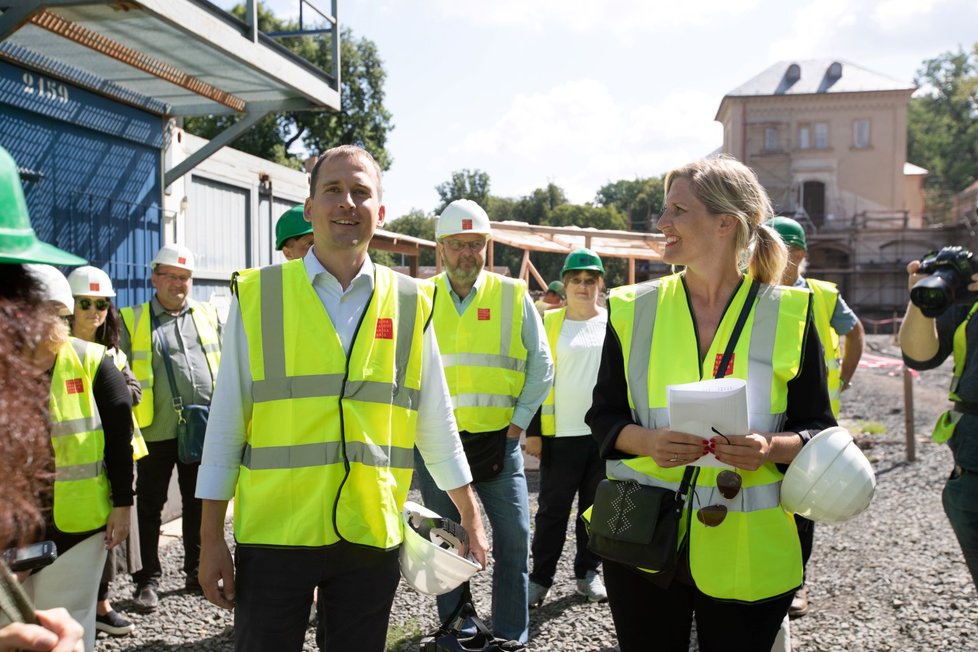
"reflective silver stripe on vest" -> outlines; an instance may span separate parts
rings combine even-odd
[[[462,408],[512,408],[516,406],[517,397],[489,394],[476,393],[472,394],[460,394],[452,397],[453,406],[455,409]]]
[[[132,353],[132,358],[135,362],[135,360],[148,360],[150,357],[150,352],[142,350],[136,351],[135,349]]]
[[[153,380],[139,380],[140,386],[144,391],[148,390],[152,390],[153,384]]]
[[[304,376],[273,378],[253,382],[252,396],[255,403],[294,398],[335,397],[339,395],[342,388],[344,378],[343,374],[321,374]]]
[[[282,265],[273,265],[260,269],[260,287],[261,319],[264,375],[266,379],[286,378],[284,322],[283,274]]]
[[[502,287],[501,298],[502,303],[501,310],[501,321],[500,356],[508,356],[510,350],[512,334],[512,327],[514,315],[514,309],[515,283],[502,280],[501,283]]]
[[[70,341],[71,345],[82,364],[83,368],[85,365],[85,361],[87,349],[87,342],[76,338],[71,338]]]
[[[385,383],[370,381],[348,381],[343,399],[389,405],[393,405],[407,409],[418,410],[420,391],[415,389],[403,387],[395,391],[394,386]]]
[[[633,404],[633,418],[648,428],[651,421],[648,378],[649,362],[651,357],[652,339],[657,310],[658,283],[653,283],[646,286],[638,286],[634,302],[634,310],[627,376]],[[648,324],[648,331],[640,327]]]
[[[755,304],[753,324],[751,334],[747,377],[749,381],[748,402],[749,422],[752,429],[762,432],[780,432],[786,419],[786,414],[771,415],[771,391],[774,374],[773,362],[776,337],[779,324],[780,303],[782,296],[781,290],[775,286],[761,285]]]
[[[520,372],[525,372],[526,362],[527,361],[505,355],[468,353],[458,353],[454,354],[444,354],[441,356],[443,367],[448,368],[455,366],[484,367],[505,369]]]
[[[551,404],[543,404],[541,407],[541,416],[551,416],[555,415],[555,405]]]
[[[216,353],[220,353],[221,349],[220,345],[216,343],[211,343],[207,344],[203,344],[202,347],[204,354]]]
[[[304,468],[345,463],[341,441],[293,446],[280,446],[253,448],[249,445],[245,446],[241,465],[253,471]],[[412,469],[414,457],[413,448],[392,447],[387,450],[378,446],[361,442],[346,442],[346,450],[349,461],[376,467],[387,467],[399,469]]]
[[[92,416],[57,422],[51,424],[51,436],[56,437],[69,436],[101,429],[102,425],[98,414]]]
[[[725,505],[729,511],[748,512],[772,509],[780,506],[780,498],[781,482],[775,482],[770,484],[745,487],[731,500],[723,498],[716,486],[706,486],[698,485],[693,488],[693,493],[687,501],[687,506],[698,509],[705,506],[717,504]],[[664,488],[673,491],[679,491],[680,482],[668,482],[656,477],[646,475],[628,466],[621,460],[606,461],[606,471],[609,478],[621,480],[632,480],[644,485]]]
[[[59,466],[56,471],[56,481],[72,481],[87,480],[98,477],[104,472],[104,461],[100,460],[96,462],[67,466]]]
[[[395,356],[395,378],[391,403],[403,408],[417,410],[419,405],[420,391],[405,386],[405,379],[413,344],[413,335],[416,327],[418,304],[418,287],[416,283],[394,273],[393,278],[397,295],[398,306],[397,333]]]

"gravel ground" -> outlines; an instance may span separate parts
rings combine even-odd
[[[929,651],[978,650],[978,603],[972,581],[942,510],[940,492],[951,465],[950,451],[929,441],[929,432],[939,413],[945,409],[950,364],[926,373],[914,381],[916,462],[906,462],[902,372],[891,367],[861,368],[843,399],[843,422],[856,436],[879,475],[876,496],[868,511],[847,524],[817,527],[815,552],[807,570],[811,613],[792,623],[792,644],[795,651]],[[128,614],[138,627],[133,636],[109,639],[100,633],[99,650],[231,650],[231,615],[182,590],[181,546],[172,544],[162,550],[165,573],[158,612],[142,616],[131,609],[132,584],[125,578],[116,579],[110,590],[115,608]],[[571,535],[548,600],[541,608],[531,611],[531,651],[601,652],[609,650],[617,642],[607,604],[591,605],[574,594]],[[437,628],[434,600],[414,593],[402,583],[393,606],[388,651],[417,650],[421,634]],[[489,615],[490,574],[481,572],[472,585],[478,611]],[[900,354],[891,336],[869,336],[866,354],[896,357]],[[535,506],[536,472],[529,472],[532,510]],[[316,650],[311,628],[304,649]]]

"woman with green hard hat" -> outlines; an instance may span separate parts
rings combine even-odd
[[[303,258],[313,243],[313,231],[311,222],[305,219],[303,204],[298,204],[281,215],[276,224],[276,250],[280,250],[287,260]]]
[[[600,558],[587,548],[588,535],[579,515],[593,504],[596,487],[604,475],[604,465],[596,442],[584,417],[591,404],[591,396],[597,375],[607,323],[607,312],[599,303],[603,290],[604,267],[599,256],[587,248],[573,250],[567,257],[561,273],[567,306],[545,312],[544,327],[554,361],[554,383],[528,433],[526,448],[528,454],[541,458],[539,503],[531,548],[533,561],[528,599],[530,608],[538,606],[544,601],[552,585],[565,539],[568,519],[576,496],[578,500],[578,517],[575,521],[576,551],[574,562],[576,592],[592,603],[607,601],[607,594],[599,574]]]

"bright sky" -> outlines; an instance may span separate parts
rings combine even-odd
[[[439,202],[435,186],[449,179],[454,170],[480,168],[491,176],[491,194],[516,198],[552,181],[564,189],[572,202],[592,201],[598,188],[608,181],[657,175],[713,151],[722,143],[722,127],[713,119],[723,95],[781,59],[838,58],[909,83],[925,59],[978,42],[978,2],[972,0],[628,0],[339,0],[340,23],[376,43],[387,73],[386,104],[396,124],[387,141],[394,163],[383,179],[388,219],[418,208],[430,213]],[[264,0],[280,17],[297,17],[299,0]],[[317,0],[326,9],[330,0]]]

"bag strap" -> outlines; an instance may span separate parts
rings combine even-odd
[[[747,296],[737,320],[718,368],[715,378],[720,378],[724,377],[726,370],[749,314],[753,306],[760,284],[756,279],[752,279],[752,283]]]
[[[32,603],[24,591],[19,582],[8,567],[6,561],[0,558],[0,610],[11,622],[18,623],[38,624]]]
[[[183,415],[183,401],[177,390],[173,372],[169,349],[165,336],[160,331],[159,338],[163,354],[162,356],[171,392],[171,405],[177,416],[178,424],[184,424],[186,421]],[[151,330],[150,337],[152,342],[153,335],[160,329],[160,322],[152,308],[152,303],[149,307],[151,319]]]

